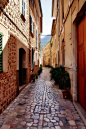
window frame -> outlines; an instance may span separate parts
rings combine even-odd
[[[22,0],[22,13],[25,18],[25,2],[26,1]]]

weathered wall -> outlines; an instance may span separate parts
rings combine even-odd
[[[1,73],[0,76],[0,113],[4,110],[11,101],[16,97],[17,93],[16,77],[16,62],[17,64],[16,59],[16,38],[12,35],[10,35],[10,39],[9,37],[7,44],[8,44],[8,55],[6,56],[8,60],[8,64],[7,62],[8,67],[8,71],[6,72]]]

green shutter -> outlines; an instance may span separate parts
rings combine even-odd
[[[22,13],[24,16],[25,18],[25,4],[24,0],[22,0]]]
[[[23,0],[22,1],[22,15],[23,13]]]
[[[3,50],[2,45],[3,37],[1,33],[0,34],[0,73],[3,72]]]
[[[25,16],[25,1],[24,3],[24,18]]]
[[[32,47],[32,70],[34,67],[34,49]]]

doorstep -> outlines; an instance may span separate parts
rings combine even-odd
[[[74,105],[80,116],[86,127],[86,112],[81,105],[77,102],[73,102]]]

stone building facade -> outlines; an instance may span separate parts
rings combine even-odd
[[[30,81],[30,76],[32,69],[32,62],[33,64],[36,62],[37,62],[36,66],[34,66],[34,71],[36,73],[39,67],[39,55],[40,51],[39,47],[40,39],[40,34],[42,31],[42,13],[41,4],[39,0],[36,1],[36,2],[33,0],[6,0],[2,1],[2,0],[0,2],[0,113],[4,110],[13,99],[17,96],[19,92],[19,88],[21,85],[25,85],[29,83]],[[33,15],[34,22],[34,26],[35,26],[33,29],[34,33],[34,37],[33,34],[32,32],[31,34],[31,20],[30,16]],[[36,45],[36,27],[38,32],[37,37],[37,48]],[[37,58],[34,58],[37,51]],[[37,19],[36,16],[36,11],[37,13]],[[37,70],[35,70],[36,68],[37,66]],[[33,52],[33,57],[32,55]],[[32,7],[33,5],[33,9]],[[33,58],[33,62],[32,61]]]
[[[85,63],[86,65],[85,43],[86,37],[85,39],[86,29],[86,0],[52,0],[52,16],[55,17],[56,17],[56,43],[58,46],[58,48],[57,53],[58,53],[57,57],[59,58],[58,65],[63,65],[68,72],[69,72],[71,81],[71,90],[70,88],[71,99],[83,120],[86,126],[86,116],[85,118],[86,110],[86,93],[85,95],[86,88],[85,83],[86,73]]]
[[[51,42],[48,42],[45,47],[44,47],[42,51],[43,55],[43,66],[47,65],[51,65]]]
[[[57,57],[56,52],[57,47],[56,42],[56,20],[54,18],[52,25],[51,36],[52,34],[51,38],[50,43],[51,41],[51,64],[55,69],[57,62],[57,60],[56,55]]]

